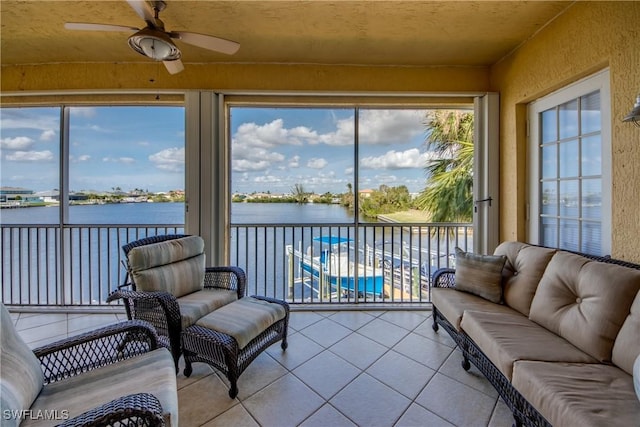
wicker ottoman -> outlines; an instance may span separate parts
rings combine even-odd
[[[182,332],[181,337],[185,363],[184,376],[191,376],[193,362],[204,362],[224,373],[230,382],[229,397],[234,398],[238,395],[237,378],[259,354],[275,342],[282,340],[281,347],[284,351],[287,347],[287,334],[289,315],[289,305],[285,301],[261,296],[251,296],[242,298],[224,306],[205,316]]]

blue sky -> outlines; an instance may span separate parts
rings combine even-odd
[[[232,155],[232,192],[257,192],[288,193],[298,183],[308,191],[341,193],[346,191],[348,183],[354,184],[354,108],[253,108],[233,107],[231,121]],[[154,192],[184,189],[184,109],[180,107],[75,107],[70,109],[70,190],[75,191],[110,191],[117,187],[126,192],[138,188]],[[359,155],[360,189],[377,188],[383,184],[391,186],[405,185],[413,192],[419,192],[425,185],[424,167],[429,156],[425,151],[424,110],[391,110],[361,109],[359,120]],[[59,187],[60,110],[56,108],[5,108],[0,110],[0,185],[46,191]]]
[[[354,185],[355,154],[354,149],[354,109],[325,108],[321,109],[295,108],[282,109],[248,108],[232,108],[232,192],[270,191],[274,193],[287,193],[297,184],[302,184],[305,190],[320,193],[328,192],[341,193],[347,191],[347,183]],[[406,185],[412,193],[424,189],[425,178],[424,169],[430,154],[425,151],[425,110],[396,110],[360,109],[359,114],[359,189],[376,189],[383,184],[390,186]]]

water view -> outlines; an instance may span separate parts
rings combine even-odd
[[[313,303],[429,301],[429,279],[436,268],[450,266],[455,246],[471,247],[471,227],[458,226],[437,228],[427,225],[411,224],[366,223],[355,227],[352,214],[341,205],[264,203],[233,203],[229,240],[229,264],[242,267],[248,275],[248,294],[269,295],[297,303]],[[2,290],[4,303],[101,305],[112,290],[125,279],[121,245],[148,235],[183,233],[184,203],[128,203],[130,204],[76,205],[69,207],[70,222],[61,231],[57,225],[59,210],[55,207],[36,207],[0,210],[2,228]]]
[[[184,224],[185,210],[184,203],[123,203],[119,204],[89,205],[73,205],[69,207],[69,224],[171,224],[180,225]],[[344,223],[353,221],[353,214],[340,205],[322,204],[260,203],[232,203],[232,223],[238,224],[321,223]],[[59,220],[59,210],[57,206],[7,209],[0,210],[0,224],[57,224]]]

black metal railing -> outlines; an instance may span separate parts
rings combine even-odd
[[[470,224],[421,224],[417,223],[356,225],[347,223],[330,225],[308,224],[231,224],[231,264],[241,266],[248,274],[248,293],[267,295],[300,304],[381,303],[405,303],[430,302],[430,278],[437,268],[453,266],[456,245],[466,250],[472,246],[472,228]]]
[[[285,299],[293,304],[320,304],[365,303],[402,304],[430,302],[430,278],[436,268],[452,266],[454,249],[457,245],[466,250],[472,247],[472,228],[470,224],[375,224],[357,225],[347,223],[330,225],[308,224],[231,224],[229,263],[243,268],[247,273],[248,281],[247,292]],[[22,306],[105,306],[107,295],[125,279],[122,245],[144,237],[162,234],[184,233],[183,225],[167,224],[140,225],[136,224],[101,225],[87,224],[66,225],[2,224],[0,228],[2,299],[4,304]]]
[[[129,224],[109,225],[77,224],[61,227],[57,225],[13,224],[9,225],[1,224],[0,229],[0,277],[2,281],[2,302],[8,305],[41,306],[96,306],[105,305],[108,294],[124,279],[121,246],[132,240],[159,234],[182,233],[185,228],[181,225],[165,225],[161,224],[147,225]]]

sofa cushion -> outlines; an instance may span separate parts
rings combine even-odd
[[[462,318],[465,310],[482,311],[490,311],[498,313],[517,313],[513,309],[505,305],[493,303],[483,298],[468,293],[456,291],[454,288],[432,288],[431,293],[432,303],[443,316],[459,331]]]
[[[169,351],[165,348],[161,348],[114,364],[108,365],[88,372],[46,385],[32,406],[32,411],[56,411],[60,414],[65,409],[71,419],[89,410],[126,395],[145,392],[152,394],[160,401],[167,426],[178,427],[178,415],[177,384],[173,359]],[[51,421],[33,418],[25,419],[20,427],[51,425]]]
[[[614,341],[628,314],[632,303],[640,287],[640,271],[614,264],[593,261],[581,256],[560,250],[552,258],[539,284],[531,306],[530,319],[561,336],[582,350],[602,362],[611,362]]]
[[[638,426],[640,421],[640,405],[633,388],[632,377],[615,366],[600,364],[584,364],[537,362],[532,361],[519,361],[514,364],[513,385],[554,427],[585,427],[596,426],[619,427]]]
[[[0,406],[3,426],[15,426],[19,425],[19,419],[10,416],[8,420],[4,415],[11,412],[4,411],[20,411],[29,409],[43,387],[44,379],[40,363],[32,351],[25,343],[19,335],[8,311],[4,305],[0,303],[0,368],[1,372],[0,383]]]
[[[161,291],[168,292],[178,297],[203,289],[204,285],[205,267],[204,240],[199,236],[186,236],[186,237],[159,242],[133,248],[128,254],[129,269],[138,290],[145,291]]]
[[[506,259],[504,255],[483,255],[466,252],[456,247],[455,289],[476,295],[495,303],[501,302],[502,298],[502,272]]]
[[[595,359],[577,348],[562,338],[525,317],[519,313],[502,313],[465,311],[461,324],[461,328],[504,375],[511,381],[514,361],[522,360],[553,361],[596,363]]]
[[[234,338],[238,344],[238,348],[242,349],[254,339],[272,325],[286,317],[286,309],[280,304],[257,299],[250,297],[244,297],[233,303],[226,305],[202,318],[196,324],[202,327],[220,332]]]
[[[630,312],[623,324],[621,329],[617,336],[613,346],[612,359],[613,363],[628,373],[632,374],[634,362],[640,354],[640,293],[638,293],[635,298],[630,310]]]
[[[503,272],[502,285],[503,283],[503,299],[505,304],[513,308],[523,314],[529,316],[531,304],[538,285],[548,264],[556,251],[557,250],[537,246],[533,246],[519,242],[504,242],[496,248],[494,255],[505,255],[507,259]]]
[[[196,323],[201,318],[211,312],[225,305],[237,300],[237,292],[233,290],[216,289],[214,290],[205,289],[183,296],[176,300],[180,308],[182,330]]]

